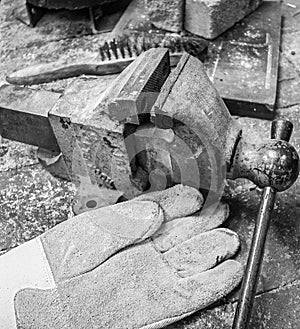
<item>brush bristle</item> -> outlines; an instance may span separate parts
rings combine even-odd
[[[178,34],[173,33],[159,34],[152,34],[143,32],[145,33],[125,35],[104,43],[99,49],[101,61],[109,61],[130,58],[134,58],[151,48],[163,47],[168,48],[171,54],[179,54],[185,51],[194,56],[198,57],[205,47],[205,40],[196,37],[186,36],[181,36]]]

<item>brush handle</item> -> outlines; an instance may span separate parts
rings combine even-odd
[[[16,71],[5,78],[10,83],[16,85],[32,85],[51,82],[58,79],[63,79],[75,77],[82,75],[105,75],[121,73],[128,65],[134,61],[135,57],[132,57],[103,61],[99,58],[87,58],[80,62],[63,63],[59,62],[54,62],[36,65]],[[171,67],[176,66],[182,55],[182,53],[170,54],[170,63]]]
[[[92,59],[94,60],[87,59],[83,62],[75,62],[67,64],[55,62],[33,66],[19,70],[6,77],[6,79],[9,83],[17,85],[31,85],[50,82],[58,79],[62,79],[74,77],[82,75],[103,75],[120,73],[125,68],[135,59],[133,58],[129,58],[125,59],[113,60],[103,62],[99,59]]]

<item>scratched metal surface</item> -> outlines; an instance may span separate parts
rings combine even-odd
[[[209,56],[206,62],[207,71],[210,78],[214,83],[222,98],[224,98],[232,114],[239,115],[248,115],[256,117],[272,118],[274,114],[274,108],[276,96],[281,22],[281,4],[277,2],[265,2],[254,12],[214,41],[209,48]]]

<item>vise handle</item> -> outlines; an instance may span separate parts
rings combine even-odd
[[[244,329],[248,328],[260,271],[264,253],[264,248],[268,230],[270,224],[272,209],[273,211],[277,191],[283,191],[290,187],[297,179],[299,172],[299,158],[297,153],[293,147],[288,142],[291,136],[293,126],[291,122],[283,120],[272,121],[271,138],[273,139],[263,147],[263,152],[259,152],[258,156],[261,157],[257,164],[264,165],[264,173],[269,179],[269,186],[264,187],[261,199],[261,201],[249,254],[240,296],[236,311],[232,329]],[[256,178],[258,183],[265,184],[264,180],[260,181],[260,176],[255,174],[255,169],[253,182]]]

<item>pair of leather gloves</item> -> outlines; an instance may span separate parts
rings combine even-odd
[[[129,201],[84,213],[60,224],[38,237],[16,248],[0,257],[0,323],[2,328],[40,329],[45,328],[57,329],[108,328],[112,329],[123,328],[161,328],[208,306],[232,291],[242,281],[243,267],[239,262],[228,259],[236,253],[239,247],[239,240],[237,234],[228,229],[218,228],[228,217],[228,205],[221,203],[202,210],[203,197],[195,188],[179,185],[165,191],[149,193]]]

